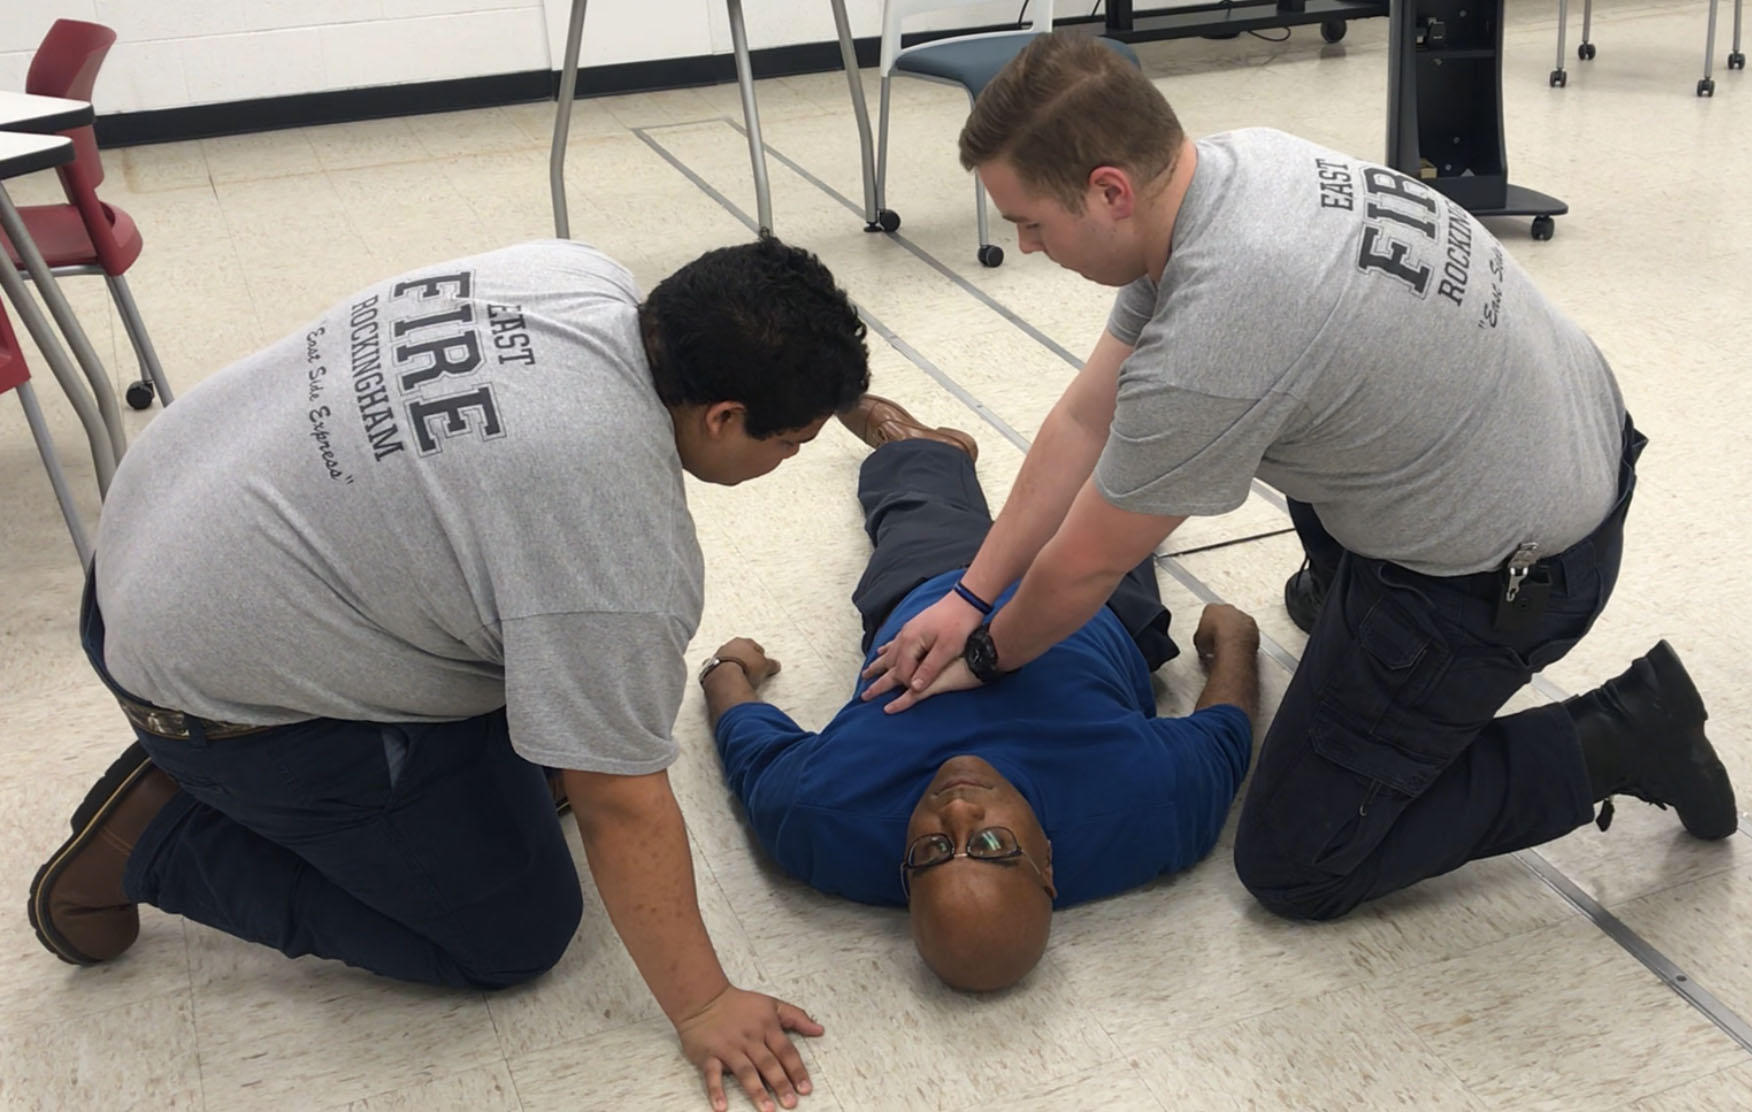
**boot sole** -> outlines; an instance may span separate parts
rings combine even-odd
[[[1661,640],[1645,657],[1654,671],[1664,711],[1676,722],[1695,725],[1697,741],[1688,746],[1684,759],[1697,776],[1709,784],[1712,792],[1720,791],[1728,798],[1727,816],[1712,816],[1711,822],[1681,811],[1679,816],[1688,833],[1703,840],[1719,840],[1736,833],[1739,823],[1737,804],[1728,775],[1701,726],[1708,718],[1707,710],[1698,691],[1675,651],[1666,640]]]
[[[149,756],[137,741],[114,761],[75,811],[71,821],[72,835],[37,872],[30,885],[27,912],[30,923],[40,942],[63,961],[77,965],[98,965],[103,959],[92,958],[82,953],[54,928],[47,909],[47,895],[70,860],[88,843],[119,801],[152,767]]]

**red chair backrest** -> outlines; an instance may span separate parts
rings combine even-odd
[[[117,36],[116,31],[99,24],[59,18],[49,29],[33,58],[26,77],[26,93],[89,101],[100,69]],[[75,161],[57,170],[70,202],[78,207],[99,254],[113,270],[122,252],[109,232],[110,220],[95,192],[105,176],[91,125],[62,132],[75,143]]]
[[[0,303],[0,392],[9,391],[29,381],[28,369],[4,308]]]

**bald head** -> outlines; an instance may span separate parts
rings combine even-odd
[[[1036,966],[1047,944],[1051,925],[1051,897],[1028,868],[1015,862],[998,864],[961,858],[921,873],[912,889],[911,926],[916,948],[930,969],[950,987],[969,992],[993,991],[1014,985]]]

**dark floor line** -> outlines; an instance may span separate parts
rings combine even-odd
[[[1285,527],[1184,549],[1158,554],[1163,557],[1178,559],[1188,556],[1202,554],[1242,544],[1296,532],[1293,527]]]
[[[1604,934],[1647,968],[1653,975],[1748,1051],[1752,1053],[1752,1026],[1633,929],[1620,920],[1534,848],[1513,852],[1513,859],[1593,923]],[[859,313],[881,337],[1026,454],[1032,443],[922,354],[860,307]],[[755,223],[721,193],[640,128],[631,131],[706,194],[753,231]],[[1221,603],[1224,599],[1172,556],[1156,555],[1156,564],[1203,602]],[[1260,651],[1293,675],[1299,658],[1261,631]]]

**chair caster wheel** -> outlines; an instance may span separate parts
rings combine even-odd
[[[1595,44],[1584,42],[1578,46],[1577,51],[1578,58],[1583,61],[1590,61],[1594,59],[1597,53]]]
[[[1322,22],[1320,28],[1322,39],[1329,44],[1336,44],[1345,38],[1348,27],[1347,21],[1341,20],[1327,20]]]
[[[1555,223],[1552,217],[1547,215],[1542,215],[1535,218],[1532,223],[1531,234],[1533,239],[1539,241],[1548,241],[1552,239],[1555,233]]]
[[[1551,71],[1549,78],[1549,83],[1551,87],[1563,87],[1567,85],[1567,73],[1563,70],[1560,69]]]
[[[1744,53],[1736,52],[1729,55],[1727,61],[1727,67],[1731,70],[1744,70],[1746,67],[1746,58]]]
[[[1004,253],[1001,247],[993,244],[988,244],[980,247],[977,254],[978,261],[983,267],[992,268],[1000,266],[1004,258]]]
[[[125,399],[130,408],[137,411],[144,411],[152,406],[155,396],[155,389],[151,382],[146,380],[140,380],[127,385],[125,392]]]
[[[1714,80],[1709,78],[1699,79],[1696,88],[1696,95],[1699,97],[1713,97],[1715,86]]]
[[[878,232],[891,233],[895,232],[901,225],[901,219],[898,213],[891,210],[883,209],[878,212],[876,222],[866,224],[865,231],[872,233]]]

